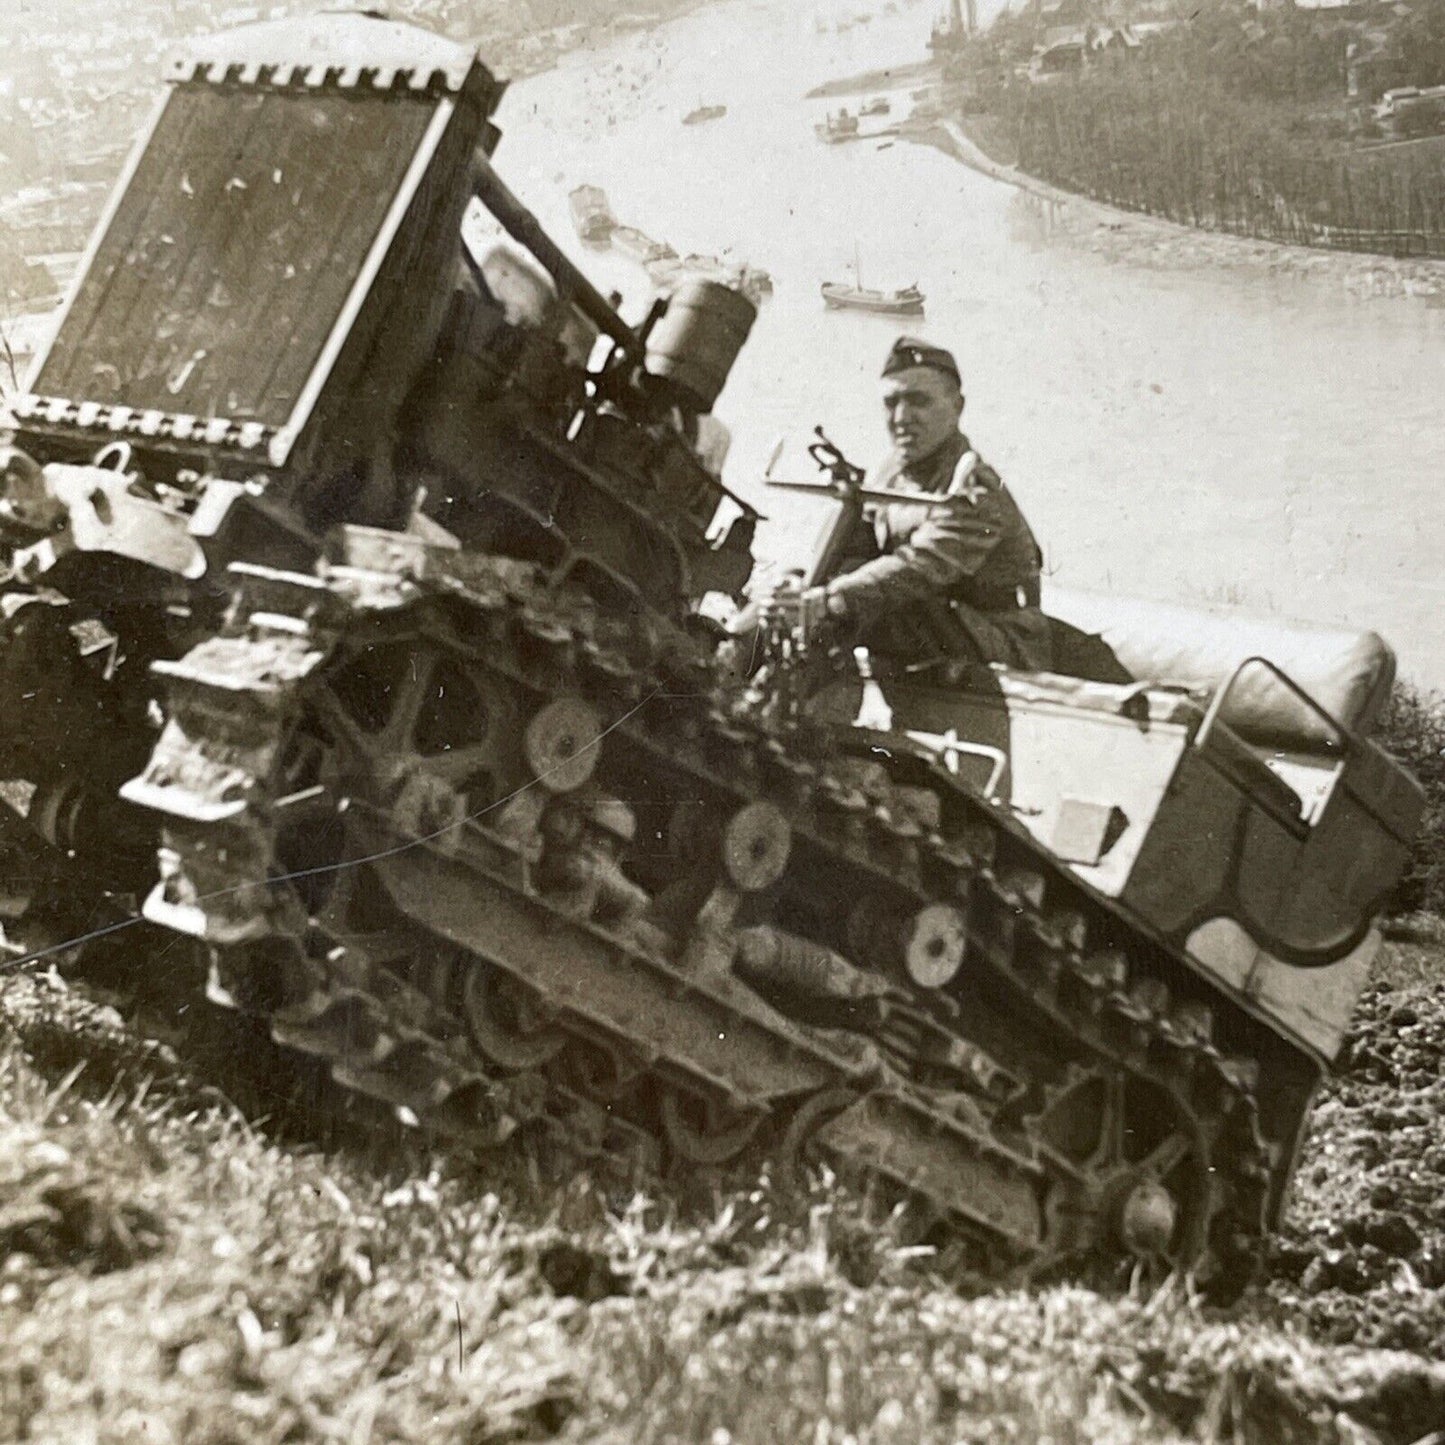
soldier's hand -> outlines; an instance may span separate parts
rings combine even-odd
[[[816,640],[825,630],[830,620],[826,589],[822,587],[802,588],[795,583],[791,586],[778,588],[762,603],[762,616],[766,626],[787,631],[800,641],[809,642]]]
[[[797,622],[799,601],[804,591],[800,575],[796,573],[789,573],[771,580],[766,588],[761,591],[757,599],[763,624],[771,628],[790,628]]]

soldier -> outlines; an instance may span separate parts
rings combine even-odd
[[[1051,664],[1050,627],[1039,607],[1040,550],[1022,513],[994,470],[972,454],[967,436],[958,428],[964,405],[959,368],[950,352],[905,335],[891,348],[882,371],[882,398],[893,451],[868,478],[870,488],[901,487],[938,494],[939,503],[870,503],[846,546],[838,572],[824,584],[800,593],[783,588],[764,604],[765,612],[790,612],[810,633],[827,630],[868,647],[877,656],[906,666],[951,661],[997,662],[1027,670],[1047,670]]]

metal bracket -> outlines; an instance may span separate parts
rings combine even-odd
[[[1000,800],[1000,788],[1010,766],[1007,754],[996,747],[959,738],[955,727],[942,734],[908,730],[905,735],[922,745],[940,752],[948,771],[956,776],[959,772],[959,757],[964,755],[983,758],[993,765],[987,782],[982,791],[990,800]]]

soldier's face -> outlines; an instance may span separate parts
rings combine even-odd
[[[882,379],[882,396],[889,435],[900,458],[907,464],[925,459],[935,451],[957,430],[963,407],[963,397],[950,378],[931,368],[915,366]]]

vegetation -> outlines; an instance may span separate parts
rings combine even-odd
[[[1372,126],[1367,110],[1346,111],[1347,47],[1363,43],[1364,26],[1329,11],[1280,10],[1256,14],[1217,6],[1190,11],[1134,50],[1094,60],[1081,70],[1036,83],[1020,73],[1038,32],[1017,16],[996,27],[964,66],[967,109],[996,117],[999,147],[1027,172],[1115,205],[1154,213],[1182,223],[1268,239],[1405,253],[1445,255],[1445,145],[1360,149]],[[1445,78],[1445,0],[1423,0],[1402,16],[1386,15],[1389,24],[1390,84],[1438,83]]]
[[[1283,1288],[1227,1318],[1205,1312],[1178,1283],[1152,1295],[1068,1287],[975,1294],[939,1278],[928,1255],[905,1246],[827,1179],[807,1206],[778,1212],[765,1186],[679,1211],[575,1177],[560,1182],[524,1153],[476,1169],[393,1153],[379,1163],[352,1150],[325,1154],[251,1126],[54,978],[8,977],[0,992],[0,1439],[128,1445],[556,1441],[738,1445],[1007,1441],[1087,1445],[1189,1441],[1408,1445],[1445,1423],[1445,1369],[1390,1322],[1430,1308],[1439,1261],[1420,1236],[1438,1222],[1441,1192],[1388,1212],[1328,1190],[1382,1188],[1391,1178],[1377,1148],[1372,1174],[1354,1168],[1389,1068],[1439,1073],[1440,1019],[1390,1048],[1360,1049],[1358,1095],[1338,1093],[1301,1186],[1300,1225],[1284,1243]],[[1281,1309],[1348,1343],[1352,1319],[1389,1350],[1313,1342],[1276,1321]],[[1429,1002],[1430,989],[1379,993],[1370,1026]],[[1418,1168],[1423,1124],[1394,1164]]]
[[[1426,810],[1423,825],[1414,847],[1409,870],[1396,893],[1394,910],[1403,913],[1427,912],[1438,917],[1445,916],[1445,700],[1404,683],[1398,684],[1382,724],[1382,743],[1406,764],[1426,789]]]

